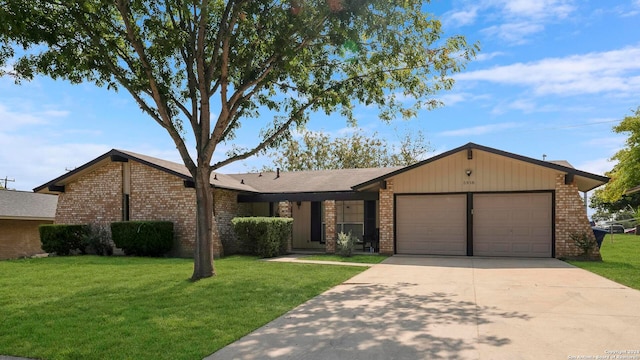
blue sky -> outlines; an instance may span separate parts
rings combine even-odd
[[[360,127],[395,143],[404,132],[422,130],[434,150],[433,155],[472,142],[539,159],[546,153],[548,160],[565,159],[579,169],[602,174],[614,165],[607,160],[624,145],[625,136],[611,132],[611,128],[640,104],[640,1],[504,0],[447,1],[435,0],[425,8],[442,20],[445,35],[462,34],[471,42],[479,41],[482,49],[477,59],[469,64],[466,70],[456,76],[454,89],[436,96],[446,104],[443,108],[423,112],[412,121],[398,121],[388,125],[378,120],[374,110],[362,106],[356,111]],[[179,162],[180,158],[168,134],[140,111],[127,92],[116,93],[90,84],[73,85],[40,77],[16,87],[10,79],[0,79],[0,176],[16,180],[8,186],[20,190],[30,190],[114,148],[124,149]],[[313,115],[308,129],[326,131],[336,135],[351,131],[340,116]],[[246,172],[259,167],[268,160],[262,157],[223,167],[222,173]],[[244,126],[236,140],[240,145],[252,145],[256,127]]]

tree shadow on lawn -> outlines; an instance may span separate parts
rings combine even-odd
[[[422,294],[411,293],[418,285],[405,283],[389,285],[350,284],[345,283],[313,299],[238,341],[206,358],[211,360],[224,359],[263,359],[267,358],[290,359],[325,359],[332,358],[367,359],[456,359],[477,357],[477,344],[499,347],[511,344],[511,339],[494,336],[478,336],[477,326],[490,323],[496,318],[513,318],[528,321],[531,316],[516,312],[502,312],[495,307],[477,307],[473,301],[456,300],[455,295],[441,292]]]

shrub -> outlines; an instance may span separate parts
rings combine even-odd
[[[166,221],[129,221],[125,222],[117,222],[111,223],[111,230],[113,242],[128,255],[160,257],[164,255],[172,249],[173,243],[173,223]]]
[[[574,242],[578,248],[582,251],[582,255],[588,256],[593,250],[597,245],[596,241],[591,237],[590,237],[584,232],[579,233],[570,233],[570,237]]]
[[[356,239],[351,233],[346,234],[341,231],[338,235],[336,246],[339,255],[343,257],[348,257],[352,256],[353,250],[355,245]]]
[[[109,256],[113,255],[113,244],[110,239],[110,235],[105,227],[100,225],[89,225],[87,234],[83,240],[83,244],[87,252],[103,256]]]
[[[69,255],[70,253],[78,251],[84,254],[85,252],[85,247],[83,241],[86,237],[89,231],[88,225],[69,225],[49,224],[39,225],[39,231],[42,248],[45,252],[52,253],[59,255]]]
[[[272,257],[285,254],[287,250],[287,245],[291,237],[292,231],[293,219],[287,218],[259,217],[240,217],[232,219],[234,231],[238,239],[240,251],[264,258]]]

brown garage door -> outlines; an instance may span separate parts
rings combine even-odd
[[[520,193],[516,194],[473,194],[473,254],[479,256],[545,257],[552,257],[552,198],[550,193]]]
[[[422,195],[400,196],[396,197],[396,253],[401,254],[426,254],[449,255],[466,255],[466,194],[456,194],[454,195]]]

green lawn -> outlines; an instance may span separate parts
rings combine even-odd
[[[193,283],[188,280],[192,270],[192,261],[187,259],[156,259],[144,258],[79,256],[7,261],[0,261],[0,354],[48,359],[200,359],[281,315],[296,306],[364,270],[358,267],[266,262],[247,257],[231,257],[215,261],[218,276]]]
[[[334,261],[343,262],[362,263],[366,263],[375,264],[379,263],[389,257],[385,255],[373,254],[357,254],[350,257],[343,257],[338,255],[324,254],[318,254],[316,255],[312,255],[301,257],[300,260],[311,260]]]
[[[614,234],[612,242],[611,235],[606,235],[601,250],[602,262],[569,261],[569,263],[605,277],[622,284],[640,290],[640,236],[632,235]]]

